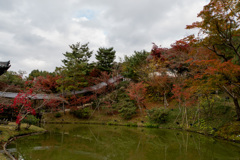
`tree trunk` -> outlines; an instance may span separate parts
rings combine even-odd
[[[166,109],[169,105],[167,101],[166,95],[164,91],[164,107],[165,111]]]
[[[20,121],[17,125],[16,130],[19,131],[20,131],[21,123]]]
[[[29,129],[31,125],[32,124],[27,124],[27,125],[25,129]]]
[[[142,115],[143,115],[142,108],[138,102],[138,106],[140,110],[141,114]]]
[[[63,106],[62,106],[64,114],[65,115],[66,115],[64,102],[63,101]]]
[[[185,105],[185,112],[186,124],[186,125],[187,130],[189,128],[188,121],[187,109]]]
[[[240,121],[240,108],[239,104],[238,99],[234,94],[235,93],[231,93],[223,84],[222,88],[232,99],[233,97],[233,101],[234,103],[237,116],[237,121]]]
[[[240,121],[240,108],[239,103],[237,98],[233,98],[234,103],[236,112],[237,114],[237,120]]]
[[[63,106],[62,106],[64,114],[65,115],[66,115],[65,110],[65,104],[64,103],[66,102],[63,102]],[[64,97],[64,91],[62,89],[62,97]]]

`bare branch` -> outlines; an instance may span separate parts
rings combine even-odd
[[[224,85],[219,87],[222,88],[230,97],[235,98],[234,94],[232,94]]]

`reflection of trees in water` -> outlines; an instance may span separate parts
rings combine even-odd
[[[87,158],[90,159],[129,159],[133,160],[138,159],[163,159],[167,160],[174,159],[211,159],[215,158],[224,159],[233,158],[238,159],[240,154],[236,149],[237,147],[233,146],[230,144],[220,143],[210,138],[197,134],[171,130],[150,129],[144,128],[134,128],[110,126],[80,125],[54,125],[49,127],[50,132],[46,134],[22,138],[18,140],[15,144],[18,151],[24,158],[24,160],[33,158],[40,159],[49,159],[53,160],[59,158],[58,160],[66,158],[69,156],[73,159]],[[39,146],[43,148],[36,150]]]

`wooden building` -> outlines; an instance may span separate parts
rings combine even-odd
[[[6,61],[8,62],[0,62],[0,75],[1,75],[7,71],[10,67],[11,65],[10,66],[10,61]]]

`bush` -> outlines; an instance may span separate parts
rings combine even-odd
[[[122,106],[120,107],[119,112],[123,118],[127,120],[132,118],[136,113],[136,110],[137,108],[133,102],[129,101],[124,101],[123,103],[122,101]]]
[[[88,108],[82,108],[84,109],[72,110],[70,113],[72,114],[76,117],[80,119],[86,119],[90,117],[90,109]]]
[[[122,88],[118,90],[117,96],[114,103],[112,105],[113,110],[114,110],[118,111],[123,118],[127,120],[131,119],[136,113],[137,107],[136,108],[135,104],[126,93],[124,88]]]
[[[147,110],[147,115],[150,121],[150,122],[154,123],[163,124],[161,123],[166,123],[168,116],[168,111],[163,110],[165,109],[157,108],[152,108],[154,109]]]
[[[59,118],[63,115],[62,114],[58,112],[57,113],[56,112],[54,116],[55,118]]]
[[[138,127],[138,124],[136,123],[130,122],[126,124],[126,126],[131,127]]]
[[[37,125],[39,121],[40,120],[33,115],[27,115],[25,119],[22,120],[22,123],[26,123],[32,125]]]
[[[217,115],[223,115],[228,113],[231,109],[231,108],[232,107],[228,106],[222,104],[218,104],[220,105],[216,106],[215,110],[217,111],[215,111]]]
[[[158,128],[159,126],[159,124],[146,123],[144,126],[148,128]]]
[[[27,115],[25,119],[22,120],[22,123],[26,123],[29,125],[25,128],[27,129],[32,125],[37,125],[39,121],[39,119],[32,115]]]

